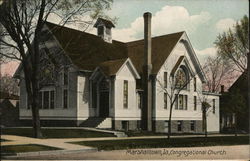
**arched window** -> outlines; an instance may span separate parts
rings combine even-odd
[[[181,88],[186,89],[187,87],[188,75],[186,71],[183,67],[180,67],[177,72],[175,78],[175,83],[177,88]]]

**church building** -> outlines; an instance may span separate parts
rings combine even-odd
[[[151,36],[151,13],[148,12],[143,14],[144,21],[144,39],[130,42],[122,42],[112,39],[112,30],[115,26],[111,21],[99,18],[94,25],[97,30],[97,35],[57,25],[46,21],[42,31],[42,40],[40,45],[39,66],[39,110],[42,126],[78,126],[120,130],[143,130],[159,132],[167,132],[169,127],[168,120],[172,109],[172,114],[171,118],[172,122],[171,127],[173,133],[203,133],[203,127],[202,102],[207,102],[210,107],[207,112],[207,128],[208,132],[219,132],[219,94],[204,92],[201,86],[206,82],[206,78],[186,32],[185,31],[154,37]],[[27,105],[28,99],[25,86],[24,76],[21,64],[14,75],[20,79],[20,103],[19,118],[25,124],[31,124],[32,114],[31,110]]]

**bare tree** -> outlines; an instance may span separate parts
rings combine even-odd
[[[40,121],[38,103],[39,105],[38,94],[38,69],[37,65],[39,62],[39,53],[40,51],[39,46],[41,42],[41,35],[44,24],[51,15],[55,15],[61,19],[60,24],[64,25],[67,23],[80,22],[88,26],[89,22],[84,19],[84,16],[89,16],[93,19],[99,15],[103,15],[105,10],[110,8],[111,0],[78,0],[74,1],[62,0],[2,0],[0,6],[0,23],[3,27],[3,32],[1,32],[0,47],[0,54],[6,58],[13,59],[21,61],[22,69],[24,74],[26,89],[28,97],[28,105],[32,110],[33,125],[35,137],[42,137],[40,125]]]
[[[217,92],[220,90],[220,86],[223,84],[226,84],[225,80],[227,79],[231,79],[230,76],[233,76],[233,71],[231,65],[226,61],[224,61],[222,57],[218,56],[214,57],[208,57],[203,67],[203,70],[206,75],[207,82],[205,85],[206,90],[207,90],[211,92]]]
[[[211,105],[211,100],[208,99],[208,95],[207,94],[208,92],[203,91],[203,89],[199,90],[197,90],[197,94],[198,98],[197,104],[199,104],[201,108],[202,114],[202,128],[204,132],[205,137],[207,137],[208,133],[207,128],[207,117],[209,113],[211,108],[210,109]]]
[[[197,74],[189,75],[190,76],[184,75],[183,71],[177,70],[177,72],[173,73],[172,73],[168,76],[164,76],[164,81],[163,82],[161,77],[157,78],[157,81],[159,85],[160,90],[164,92],[164,103],[168,103],[170,104],[170,108],[168,124],[168,139],[169,139],[172,133],[171,129],[172,119],[173,109],[179,98],[181,91],[186,90],[193,79],[194,79]],[[200,72],[202,72],[201,70]],[[167,85],[165,84],[167,83]],[[167,82],[166,81],[167,79]]]

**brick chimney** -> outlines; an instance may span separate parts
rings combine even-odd
[[[221,93],[224,93],[224,85],[221,85]]]
[[[152,84],[151,73],[152,69],[151,58],[151,20],[152,14],[148,12],[147,12],[143,14],[144,20],[144,57],[143,74],[142,81],[144,93],[143,91],[143,99],[142,118],[142,128],[143,130],[152,131]]]

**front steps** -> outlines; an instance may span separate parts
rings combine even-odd
[[[103,122],[106,118],[94,117],[89,117],[88,119],[83,122],[78,126],[83,127],[90,127],[95,128]]]
[[[84,127],[100,128],[101,129],[111,129],[112,127],[112,118],[107,118],[93,117],[89,117],[89,118],[80,124],[79,126]]]
[[[113,133],[115,136],[120,137],[127,137],[127,135],[123,132],[117,131],[103,130],[106,129],[112,129],[112,118],[103,118],[95,117],[91,117],[89,118],[80,124],[79,126],[84,127],[89,130],[96,131],[111,133]]]
[[[97,127],[97,128],[106,129],[111,129],[112,127],[112,118],[107,118],[103,120]]]

